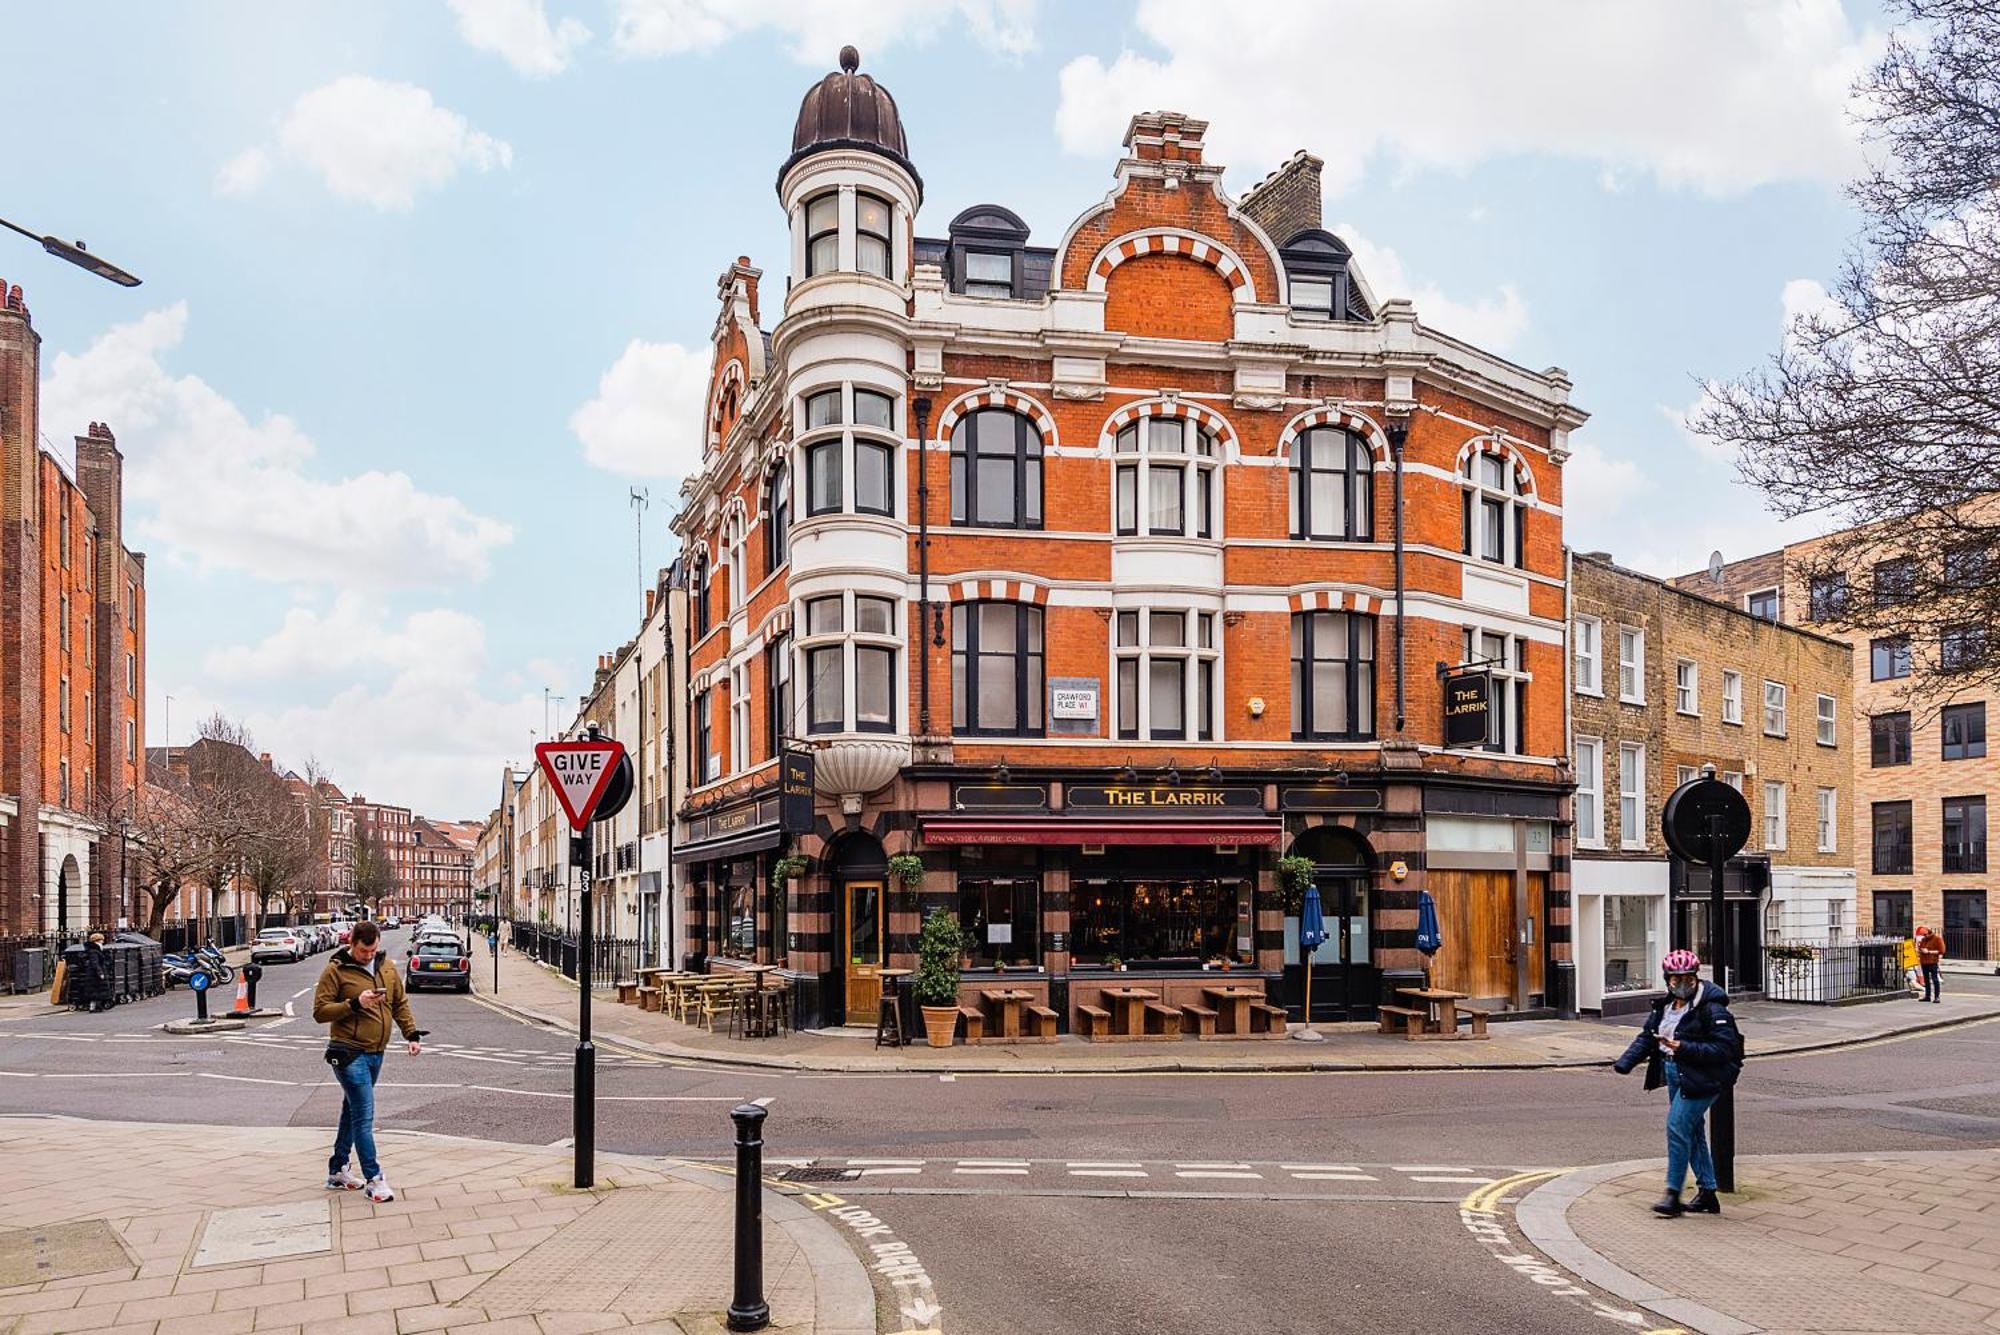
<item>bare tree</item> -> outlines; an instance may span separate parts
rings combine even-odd
[[[186,781],[161,768],[151,774],[129,800],[130,856],[135,859],[137,879],[149,900],[145,933],[158,937],[169,906],[205,869],[211,855],[196,796]]]
[[[1909,21],[1856,90],[1857,114],[1878,164],[1848,189],[1864,220],[1863,232],[1823,306],[1797,314],[1770,364],[1733,382],[1713,384],[1690,426],[1739,450],[1740,470],[1784,517],[1815,515],[1841,527],[1808,563],[1813,620],[1890,641],[1883,652],[1908,656],[1918,694],[1946,695],[1969,685],[2000,680],[2000,659],[1988,628],[2000,623],[2000,392],[2000,0],[1891,0]]]
[[[380,907],[396,889],[396,876],[394,866],[379,840],[369,831],[357,828],[354,839],[353,874],[354,879],[353,892],[371,914],[380,912]]]

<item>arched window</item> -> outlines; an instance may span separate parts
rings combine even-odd
[[[1525,508],[1510,460],[1500,455],[1476,452],[1469,456],[1461,471],[1463,535],[1463,552],[1479,560],[1523,566],[1523,532]]]
[[[1022,414],[1003,408],[987,408],[968,414],[955,426],[950,455],[951,521],[957,525],[1038,529],[1043,525],[1042,464],[1042,439],[1034,423]]]
[[[730,516],[725,525],[725,544],[731,608],[740,607],[746,601],[751,585],[747,568],[746,522],[744,516],[739,512]]]
[[[767,574],[775,571],[787,561],[789,554],[789,528],[791,520],[791,503],[789,468],[781,461],[772,471],[767,481],[765,511]]]
[[[1308,429],[1295,438],[1290,449],[1289,503],[1291,536],[1300,539],[1366,541],[1372,537],[1372,460],[1366,445],[1357,435],[1342,428],[1326,426]]]
[[[690,597],[694,605],[694,636],[697,641],[709,633],[712,623],[709,600],[709,562],[705,549],[698,549],[693,558],[689,574]]]
[[[810,200],[806,206],[806,273],[808,277],[838,270],[839,228],[839,197],[837,191],[829,191]]]
[[[1124,427],[1116,438],[1115,510],[1116,532],[1123,535],[1215,537],[1220,504],[1216,466],[1218,447],[1213,434],[1189,419],[1156,417]]]

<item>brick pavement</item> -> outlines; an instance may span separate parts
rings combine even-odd
[[[1095,1044],[1068,1035],[1055,1044],[957,1046],[937,1051],[918,1043],[898,1051],[873,1047],[871,1030],[813,1031],[760,1039],[743,1039],[678,1023],[672,1017],[618,1004],[610,992],[598,992],[593,1010],[593,1035],[667,1057],[795,1069],[834,1070],[1010,1071],[1065,1070],[1156,1071],[1523,1069],[1606,1064],[1624,1050],[1638,1024],[1551,1020],[1495,1023],[1488,1041],[1414,1043],[1377,1034],[1374,1023],[1315,1025],[1329,1041],[1312,1045],[1286,1041]],[[1754,1002],[1737,1008],[1752,1056],[1878,1039],[1934,1026],[2000,1016],[2000,979],[1964,976],[1954,980],[1943,1004],[1934,1006],[1909,998],[1840,1007]],[[500,992],[493,995],[490,959],[474,969],[475,992],[526,1018],[574,1028],[577,986],[559,973],[510,950],[502,955]]]
[[[1723,1216],[1660,1220],[1646,1208],[1660,1195],[1660,1164],[1616,1164],[1578,1174],[1533,1193],[1521,1206],[1522,1229],[1539,1247],[1586,1279],[1702,1332],[1924,1332],[1928,1335],[1989,1335],[2000,1328],[2000,1150],[1746,1157],[1737,1160],[1738,1193],[1724,1197]]]
[[[378,1134],[384,1166],[401,1199],[379,1206],[358,1192],[324,1191],[328,1130],[301,1128],[201,1128],[39,1117],[0,1117],[0,1196],[7,1200],[6,1231],[100,1219],[116,1231],[130,1262],[110,1269],[0,1289],[0,1332],[10,1335],[112,1332],[116,1335],[398,1335],[575,1335],[615,1328],[677,1333],[716,1330],[731,1293],[731,1179],[668,1161],[600,1153],[595,1191],[572,1190],[568,1151],[391,1131]],[[765,1287],[777,1331],[872,1335],[877,1327],[868,1273],[832,1225],[798,1203],[766,1192]],[[219,1210],[294,1202],[330,1209],[330,1232],[313,1252],[276,1259],[196,1266],[196,1252]],[[0,1231],[0,1249],[25,1237]]]

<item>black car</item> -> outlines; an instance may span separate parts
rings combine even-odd
[[[420,942],[410,951],[406,973],[406,987],[411,992],[432,987],[448,988],[467,993],[471,992],[471,961],[461,942],[455,939],[433,937]]]

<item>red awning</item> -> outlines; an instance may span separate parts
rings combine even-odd
[[[1240,820],[1093,820],[1044,817],[1014,818],[951,815],[922,818],[924,840],[937,845],[991,844],[1004,845],[1199,845],[1276,846],[1282,838],[1282,822],[1274,819]]]

